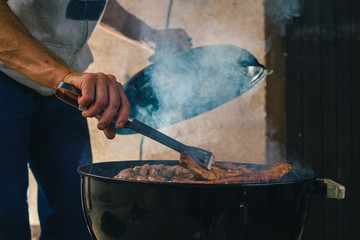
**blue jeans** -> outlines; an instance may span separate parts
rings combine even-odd
[[[81,207],[80,182],[80,177],[77,171],[78,166],[91,163],[91,150],[87,123],[78,110],[60,101],[54,96],[45,97],[28,88],[17,83],[6,75],[0,72],[0,240],[26,240],[31,239],[30,232],[27,197],[28,181],[28,166],[32,170],[39,186],[38,201],[38,210],[41,227],[41,240],[59,239],[76,240],[91,239],[87,230]]]

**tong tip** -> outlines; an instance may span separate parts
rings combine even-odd
[[[214,154],[211,153],[210,159],[207,161],[206,167],[209,171],[210,170],[212,166],[215,161],[215,157]]]

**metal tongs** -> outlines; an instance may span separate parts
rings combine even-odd
[[[185,151],[197,162],[204,167],[210,170],[215,158],[214,154],[206,150],[190,146],[185,145],[174,139],[164,134],[137,120],[130,116],[125,126],[125,127],[150,138],[180,153]],[[81,90],[77,88],[73,85],[65,82],[61,82],[55,92],[56,97],[68,104],[72,106],[77,108],[82,111],[88,109],[78,105],[78,97],[82,95]],[[117,117],[116,115],[113,121],[114,125]],[[102,113],[97,116],[101,117]]]

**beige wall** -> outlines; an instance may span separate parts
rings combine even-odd
[[[212,111],[181,123],[160,130],[188,145],[203,147],[215,153],[217,160],[230,161],[253,162],[263,162],[265,157],[265,93],[264,82],[254,90]],[[170,24],[171,28],[183,27],[193,39],[194,47],[212,44],[231,44],[246,48],[251,52],[262,62],[265,54],[264,49],[264,16],[263,2],[259,0],[196,0],[174,0]],[[89,70],[94,71],[106,71],[115,74],[121,82],[125,83],[129,77],[150,64],[147,60],[152,53],[146,50],[114,36],[102,29],[97,29],[90,41],[90,45],[94,51],[95,62]],[[137,135],[131,136],[118,135],[115,140],[109,141],[104,138],[102,133],[96,130],[96,120],[89,120],[91,131],[94,161],[107,161],[139,159],[139,148],[141,136]],[[153,27],[158,28],[165,28],[169,1],[165,0],[150,1],[146,0],[118,1],[129,11],[140,17]],[[142,151],[144,159],[178,159],[179,154],[145,137]]]
[[[263,82],[250,92],[209,112],[175,125],[160,130],[188,145],[205,148],[213,152],[219,161],[230,161],[263,163],[265,159],[265,83]],[[260,62],[264,63],[264,9],[262,0],[174,0],[170,24],[171,28],[183,27],[193,39],[193,47],[211,44],[231,44],[245,48],[255,55]],[[94,63],[87,71],[96,72],[100,71],[114,74],[120,82],[124,83],[134,74],[150,64],[147,60],[153,53],[146,49],[119,38],[98,27],[89,42],[94,54]],[[96,129],[96,120],[89,119],[92,149],[95,162],[125,160],[138,160],[141,135],[118,135],[114,141],[107,140],[103,134]],[[169,0],[118,0],[127,10],[144,20],[154,28],[165,28]],[[151,140],[145,138],[142,152],[144,159],[179,159],[179,154]],[[31,180],[30,197],[30,216],[32,223],[37,223],[35,198],[36,188],[33,180]]]

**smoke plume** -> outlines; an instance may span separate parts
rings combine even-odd
[[[266,26],[268,36],[266,40],[266,52],[270,51],[271,45],[271,41],[272,37],[278,35],[282,36],[282,37],[286,35],[286,30],[287,26],[291,24],[294,18],[300,16],[303,8],[304,3],[303,0],[265,0],[264,3],[265,8]]]

